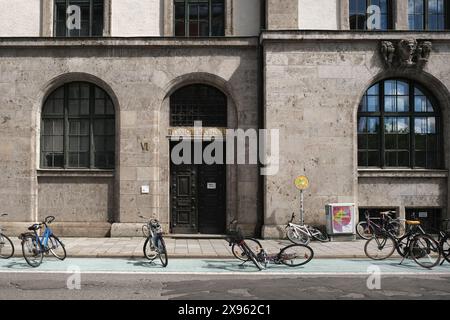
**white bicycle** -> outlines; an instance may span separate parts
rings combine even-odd
[[[317,240],[321,242],[327,242],[330,240],[327,233],[309,225],[305,225],[297,224],[293,223],[295,217],[295,213],[293,213],[290,221],[286,227],[286,231],[288,239],[295,244],[299,244],[308,245],[312,238]]]

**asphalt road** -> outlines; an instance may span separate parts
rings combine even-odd
[[[374,263],[368,260],[334,260],[318,259],[301,268],[288,268],[280,266],[271,266],[265,271],[258,273],[252,265],[240,267],[238,262],[233,260],[171,260],[167,270],[156,264],[152,265],[144,260],[110,259],[68,259],[62,262],[46,259],[39,269],[31,269],[20,259],[0,261],[0,299],[24,300],[29,299],[126,299],[171,299],[194,300],[200,299],[235,300],[247,300],[266,299],[271,300],[310,299],[418,299],[450,299],[450,268],[448,264],[430,271],[418,267],[410,261],[399,267],[398,261],[386,261]]]
[[[381,290],[369,290],[366,285],[367,278],[360,276],[342,276],[328,277],[306,276],[270,276],[256,277],[208,275],[203,276],[195,275],[159,275],[151,274],[147,275],[117,274],[91,274],[81,275],[81,285],[80,290],[75,289],[69,290],[67,286],[67,276],[62,274],[15,274],[0,274],[0,299],[24,300],[33,299],[53,300],[58,299],[121,299],[125,300],[148,299],[173,299],[194,300],[198,299],[239,300],[267,299],[272,300],[311,299],[416,299],[420,300],[431,299],[450,299],[450,277],[413,277],[409,276],[389,277],[381,278]]]

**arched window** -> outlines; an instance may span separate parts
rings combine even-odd
[[[349,4],[350,20],[350,30],[365,30],[369,29],[367,25],[368,19],[372,13],[367,11],[370,6],[378,6],[380,10],[380,26],[379,30],[385,30],[392,29],[392,0],[350,0]]]
[[[395,79],[381,81],[369,88],[363,98],[359,107],[358,118],[358,166],[363,167],[393,167],[416,168],[440,168],[442,164],[442,158],[441,148],[442,144],[441,135],[442,130],[438,106],[434,99],[423,87],[412,81]]]
[[[48,96],[43,108],[41,130],[41,168],[59,168],[110,169],[115,167],[115,113],[113,104],[109,96],[104,90],[93,84],[81,82],[71,82],[57,89]]]
[[[211,86],[199,84],[195,84],[184,87],[176,91],[170,98],[170,125],[174,127],[180,126],[189,127],[194,126],[194,121],[202,121],[202,127],[227,127],[227,97],[219,90]]]

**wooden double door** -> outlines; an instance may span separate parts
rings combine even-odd
[[[215,164],[211,165],[203,164],[183,164],[179,165],[171,164],[171,184],[170,189],[171,225],[172,233],[187,234],[224,234],[226,229],[226,165],[222,164]]]

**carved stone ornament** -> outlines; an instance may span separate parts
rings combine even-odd
[[[382,41],[380,50],[385,63],[389,68],[398,67],[414,67],[423,68],[428,61],[432,50],[432,43],[429,41],[424,41],[418,42],[413,39],[403,39],[394,44],[392,41]]]

